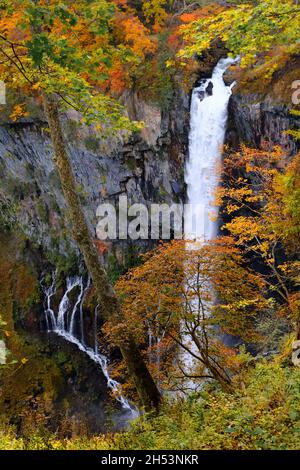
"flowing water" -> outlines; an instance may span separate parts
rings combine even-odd
[[[233,86],[226,86],[223,79],[223,75],[228,66],[236,61],[227,57],[227,59],[221,59],[215,68],[211,78],[204,80],[193,90],[190,114],[189,155],[185,171],[185,177],[189,207],[186,215],[185,236],[186,240],[194,240],[204,242],[216,237],[218,209],[214,203],[214,196],[219,180],[219,168],[221,164],[222,146],[224,142],[228,113],[228,104]],[[97,333],[98,305],[95,310],[94,321],[94,348],[86,346],[84,338],[83,303],[85,294],[90,285],[90,279],[84,284],[83,278],[79,276],[70,277],[66,278],[66,289],[61,301],[56,315],[51,306],[52,297],[56,294],[56,273],[52,273],[52,284],[48,287],[43,286],[45,297],[45,317],[47,329],[54,332],[75,345],[82,351],[89,356],[92,361],[99,365],[106,379],[108,388],[112,390],[124,409],[129,410],[134,417],[138,413],[119,392],[119,383],[112,379],[109,374],[107,357],[99,352]],[[186,370],[192,368],[193,357],[187,353],[183,353],[180,359]],[[149,346],[153,346],[154,342],[158,342],[149,329]],[[77,291],[77,299],[71,303],[69,296],[76,287]],[[159,346],[155,360],[159,365]],[[189,244],[188,248],[193,250],[193,244]]]
[[[211,78],[201,80],[200,85],[193,89],[190,113],[189,156],[185,171],[185,180],[187,187],[188,206],[186,214],[185,239],[193,241],[187,244],[187,249],[191,250],[206,242],[216,237],[218,228],[218,208],[214,202],[216,190],[219,182],[222,154],[228,115],[228,105],[233,85],[227,87],[223,78],[224,73],[229,66],[238,60],[228,58],[220,60],[214,69]],[[189,352],[185,351],[180,354],[179,358],[182,368],[186,374],[192,375],[195,358]],[[182,342],[194,354],[199,356],[199,352],[194,343],[190,341],[190,336],[186,324],[182,321]],[[189,310],[198,314],[199,305],[195,298],[189,306]],[[186,385],[190,388],[195,388],[192,380],[188,380]],[[190,279],[187,284],[193,284]]]
[[[107,357],[99,352],[99,346],[97,334],[98,305],[95,310],[94,321],[94,343],[93,348],[86,345],[84,339],[83,302],[86,293],[90,286],[90,279],[85,283],[81,276],[66,277],[66,289],[59,305],[57,314],[56,316],[51,306],[52,297],[56,294],[56,272],[52,274],[52,281],[50,287],[45,287],[41,282],[45,297],[45,316],[47,328],[49,332],[53,332],[62,337],[67,341],[74,344],[90,358],[94,362],[100,367],[107,382],[107,386],[112,392],[123,408],[130,411],[134,418],[137,414],[136,409],[132,407],[128,401],[120,392],[120,384],[111,378],[109,374],[108,361]],[[75,297],[76,301],[70,302],[70,294],[77,288]]]
[[[191,103],[190,116],[189,151],[189,156],[185,171],[185,180],[187,187],[188,203],[190,207],[187,217],[188,222],[184,237],[189,240],[197,240],[202,241],[209,240],[215,237],[217,232],[217,223],[218,209],[214,203],[214,196],[219,180],[219,169],[221,164],[222,148],[224,142],[228,113],[228,105],[233,85],[227,87],[222,77],[229,65],[235,63],[236,59],[227,58],[219,61],[213,72],[212,77],[201,81],[200,85],[193,90]]]

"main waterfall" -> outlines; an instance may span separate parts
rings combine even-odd
[[[217,234],[217,226],[218,208],[215,203],[215,192],[219,183],[220,167],[228,114],[228,105],[233,85],[227,87],[223,79],[223,75],[229,65],[233,64],[237,59],[221,59],[213,70],[212,77],[201,81],[200,85],[193,90],[191,104],[190,115],[189,158],[186,165],[185,180],[187,187],[188,204],[186,204],[185,221],[185,239],[192,242],[187,244],[186,250],[192,250],[201,244],[214,238]],[[183,347],[178,360],[187,377],[193,375],[195,357],[199,352],[194,340],[192,340],[190,329],[184,320],[181,325],[182,342],[186,347],[186,351]],[[190,311],[195,313],[196,318],[198,313],[198,304],[196,299],[190,301]],[[192,380],[188,380],[185,385],[193,390],[196,386]],[[186,285],[195,284],[196,280],[186,279]]]
[[[200,85],[193,90],[190,113],[189,158],[186,165],[185,180],[187,185],[188,211],[186,218],[185,238],[200,241],[209,240],[216,237],[218,208],[214,205],[214,196],[219,180],[219,171],[228,115],[228,104],[233,85],[226,86],[223,79],[223,74],[230,65],[236,62],[236,59],[226,58],[219,61],[214,70],[211,78],[203,80]]]

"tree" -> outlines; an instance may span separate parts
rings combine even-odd
[[[264,288],[264,279],[245,265],[241,252],[235,245],[232,238],[224,237],[203,246],[193,244],[192,248],[183,241],[174,241],[162,245],[157,249],[145,256],[144,263],[120,278],[116,286],[117,291],[121,298],[125,322],[132,325],[135,341],[143,347],[148,356],[149,366],[161,387],[168,389],[190,389],[192,379],[196,387],[201,384],[202,379],[215,379],[227,390],[232,388],[232,374],[237,371],[243,356],[233,349],[224,345],[223,338],[224,333],[236,336],[248,342],[255,342],[258,338],[255,328],[255,317],[269,306],[263,294]],[[117,327],[110,327],[107,323],[106,330],[110,338],[119,335],[118,328],[122,328],[121,323]]]
[[[254,2],[240,3],[208,17],[193,21],[181,29],[187,44],[180,53],[180,57],[187,58],[200,53],[214,44],[217,39],[221,39],[230,53],[236,56],[241,55],[241,67],[254,65],[258,67],[257,73],[263,74],[272,77],[273,73],[288,61],[290,56],[298,53],[299,46],[300,20],[300,7],[292,0],[259,0]],[[271,54],[276,49],[276,55]]]
[[[281,148],[268,149],[267,143],[266,148],[261,150],[248,148],[244,146],[237,152],[225,155],[222,179],[223,183],[218,192],[218,203],[222,206],[221,215],[225,221],[223,229],[235,238],[236,243],[250,258],[263,275],[266,283],[269,287],[269,295],[278,305],[277,312],[294,322],[298,337],[300,333],[300,303],[297,288],[299,281],[300,215],[299,180],[299,155],[298,153],[289,164]]]
[[[77,2],[52,0],[47,1],[33,0],[1,0],[1,14],[0,53],[2,57],[0,68],[2,76],[10,87],[20,89],[42,100],[48,122],[54,150],[54,162],[59,174],[75,239],[81,251],[94,285],[104,318],[109,319],[116,325],[123,319],[118,297],[109,282],[105,270],[101,264],[84,216],[76,189],[76,184],[62,131],[60,118],[62,111],[72,108],[78,112],[82,123],[95,125],[104,134],[137,129],[137,125],[126,118],[120,105],[108,95],[101,93],[101,85],[107,78],[107,73],[115,56],[119,57],[119,53],[111,43],[110,30],[110,22],[114,12],[113,3],[105,0],[81,0]],[[130,374],[133,378],[141,400],[146,409],[158,407],[160,395],[128,328],[125,327],[117,342],[119,346]]]
[[[144,0],[142,8],[147,22],[150,23],[152,22],[154,25],[154,29],[160,28],[164,23],[167,17],[167,13],[166,9],[170,1],[166,0]]]
[[[126,8],[126,11],[117,11],[111,22],[115,42],[119,50],[119,60],[115,60],[112,65],[111,71],[109,71],[109,76],[110,80],[115,79],[119,76],[119,80],[123,78],[123,89],[133,84],[141,66],[151,58],[157,49],[157,44],[151,35],[150,31],[142,22],[131,8]]]

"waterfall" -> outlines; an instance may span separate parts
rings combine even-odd
[[[79,285],[82,284],[82,279],[78,276],[73,277],[68,277],[66,281],[67,285],[67,288],[59,305],[59,307],[55,331],[62,333],[66,332],[71,328],[71,323],[69,326],[68,317],[70,304],[69,297],[70,292],[77,286],[81,286]]]
[[[226,58],[220,60],[214,69],[211,78],[202,80],[199,85],[193,90],[190,111],[189,158],[186,164],[185,175],[185,180],[187,187],[188,204],[186,205],[185,222],[185,239],[203,243],[212,239],[217,235],[218,224],[217,220],[218,210],[214,202],[216,189],[218,185],[222,154],[228,115],[228,104],[234,83],[229,87],[224,83],[223,75],[227,68],[239,59]],[[188,374],[192,374],[194,362],[193,356],[186,351],[181,351],[179,359],[183,370]],[[186,323],[182,320],[182,341],[195,355],[200,354],[195,344],[191,339]],[[198,306],[193,300],[189,306],[191,311],[197,312]],[[192,251],[197,245],[192,242],[187,244],[187,249]],[[192,380],[188,380],[186,385],[193,390],[195,386]],[[195,280],[189,280],[187,284],[193,284]]]
[[[48,287],[43,286],[43,282],[41,282],[41,286],[42,286],[45,296],[46,301],[45,310],[45,316],[47,328],[48,332],[49,331],[53,330],[56,326],[56,320],[54,312],[52,308],[51,307],[51,300],[56,291],[56,273],[55,271],[52,275],[52,281],[50,286]]]
[[[219,180],[219,172],[228,114],[228,104],[233,85],[226,86],[223,79],[223,75],[229,65],[235,63],[237,59],[226,58],[219,61],[214,70],[210,79],[202,80],[199,86],[194,89],[192,95],[190,114],[189,155],[185,171],[185,180],[187,187],[188,205],[186,216],[185,238],[189,240],[196,239],[200,241],[209,240],[215,237],[217,232],[217,223],[218,209],[214,203],[214,196]]]
[[[75,323],[76,315],[79,305],[81,305],[82,300],[84,291],[84,287],[82,278],[80,278],[79,284],[80,288],[80,292],[76,301],[74,305],[73,310],[71,316],[69,329],[69,333],[73,336],[75,335]],[[81,322],[81,317],[80,320]]]
[[[57,317],[51,307],[51,301],[56,292],[56,272],[52,273],[52,281],[50,287],[46,287],[43,280],[41,283],[46,300],[45,305],[45,318],[48,331],[52,331],[62,337],[67,341],[74,344],[101,368],[103,374],[107,382],[107,386],[113,393],[116,398],[121,404],[123,408],[130,411],[134,418],[138,414],[136,409],[132,407],[128,401],[120,393],[120,384],[110,377],[108,369],[108,361],[105,355],[99,353],[99,345],[97,337],[97,319],[98,305],[95,310],[94,323],[94,333],[95,343],[93,348],[86,346],[84,340],[83,313],[83,303],[84,297],[90,285],[90,277],[87,281],[85,286],[82,276],[67,277],[66,282],[66,290],[59,304]],[[70,293],[76,288],[80,288],[73,306],[69,298]],[[76,326],[79,320],[79,331],[76,336]]]
[[[85,299],[85,295],[89,288],[91,284],[91,279],[89,275],[88,277],[87,284],[82,296],[80,304],[80,319],[81,339],[81,343],[83,344],[85,343],[84,334],[84,329],[83,310],[83,304]]]

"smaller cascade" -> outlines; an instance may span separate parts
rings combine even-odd
[[[55,331],[59,331],[59,332],[63,333],[68,330],[68,316],[70,304],[69,297],[70,292],[77,286],[79,286],[82,281],[78,275],[74,277],[68,277],[66,281],[67,283],[67,288],[61,301],[59,307],[56,325]]]
[[[74,336],[75,334],[75,323],[76,313],[78,309],[79,306],[81,305],[84,292],[84,287],[82,278],[80,278],[80,292],[76,301],[74,305],[73,310],[71,316],[69,329],[69,333]]]
[[[40,283],[45,295],[46,302],[45,309],[45,316],[47,328],[48,331],[54,330],[56,327],[56,320],[54,312],[52,308],[51,307],[51,300],[56,291],[56,272],[52,273],[52,281],[50,286],[46,288],[43,284],[44,279]]]
[[[90,287],[91,283],[91,279],[89,275],[88,277],[87,284],[82,296],[79,308],[80,312],[80,329],[81,343],[84,344],[85,344],[84,333],[84,329],[83,310],[83,305],[85,298],[85,296]]]
[[[95,339],[94,348],[87,346],[84,341],[83,310],[83,303],[85,295],[91,284],[89,277],[85,286],[82,276],[67,277],[66,282],[66,290],[59,304],[57,317],[51,307],[51,301],[53,296],[56,292],[56,271],[52,275],[52,281],[50,287],[45,287],[43,280],[41,283],[46,300],[45,305],[45,319],[48,332],[53,332],[64,338],[67,341],[75,345],[83,352],[95,363],[99,365],[106,380],[108,388],[112,391],[117,401],[121,404],[123,408],[130,411],[133,417],[138,416],[138,412],[135,408],[131,406],[127,399],[120,394],[120,384],[109,376],[107,357],[99,352],[99,344],[97,336],[97,329],[98,305],[95,309],[94,324],[94,337]],[[69,295],[75,288],[79,288],[79,292],[72,308],[72,303],[70,302]],[[77,329],[78,321],[78,312],[79,314],[79,327]],[[76,333],[79,328],[78,338]]]

